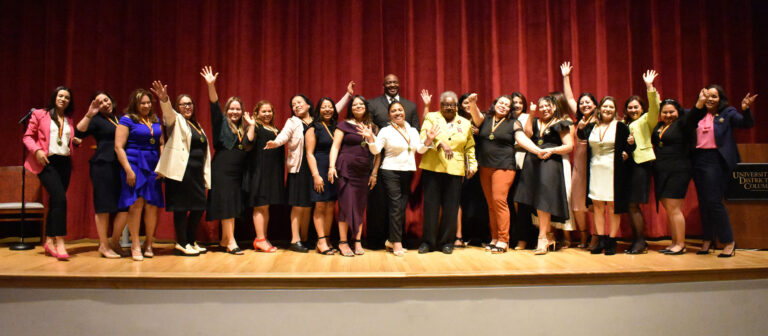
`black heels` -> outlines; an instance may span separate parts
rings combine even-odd
[[[698,251],[695,253],[698,255],[706,255],[712,253],[714,253],[715,247],[715,242],[713,241],[704,241],[702,244],[702,248]],[[706,249],[704,249],[704,243],[708,243]]]
[[[731,253],[727,254],[726,253],[722,253],[718,254],[718,258],[729,258],[735,256],[736,249],[736,245],[735,242],[732,250]]]
[[[643,240],[642,242],[638,241],[634,242],[630,249],[626,250],[625,253],[633,255],[638,254],[643,254],[647,253],[648,249],[648,245],[646,241]]]

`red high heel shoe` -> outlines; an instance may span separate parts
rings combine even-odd
[[[262,242],[266,242],[266,238],[258,239],[258,238],[253,241],[253,246],[255,251],[259,251],[263,252],[272,253],[277,251],[277,247],[273,246],[267,242],[270,246],[269,248],[263,248],[258,245],[258,243]]]

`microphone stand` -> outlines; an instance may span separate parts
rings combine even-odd
[[[22,143],[22,161],[21,184],[21,214],[19,223],[19,228],[20,242],[13,244],[8,248],[11,250],[28,250],[33,249],[34,245],[24,242],[25,207],[25,180],[26,170],[23,165],[26,158],[26,146]],[[22,127],[25,133],[26,130],[26,123],[32,113],[36,109],[32,108],[28,113],[20,119],[18,123],[23,126]],[[44,232],[41,232],[41,243],[42,245]]]

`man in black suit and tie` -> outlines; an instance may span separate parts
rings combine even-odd
[[[420,129],[421,124],[416,109],[416,103],[401,97],[399,94],[400,86],[398,77],[392,73],[385,76],[383,83],[384,94],[378,97],[369,100],[369,108],[373,121],[380,129],[389,125],[390,121],[388,108],[391,101],[398,101],[403,105],[405,112],[405,119],[413,128]],[[382,183],[377,183],[369,195],[367,214],[367,225],[366,234],[368,248],[374,249],[378,249],[382,248],[384,241],[389,237],[389,216],[388,201],[385,188]]]

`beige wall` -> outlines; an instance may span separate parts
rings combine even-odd
[[[246,335],[457,335],[652,335],[762,335],[768,330],[768,319],[765,314],[768,297],[768,280],[629,285],[424,289],[273,290],[111,290],[0,289],[0,335],[117,335],[231,335],[235,331]]]

